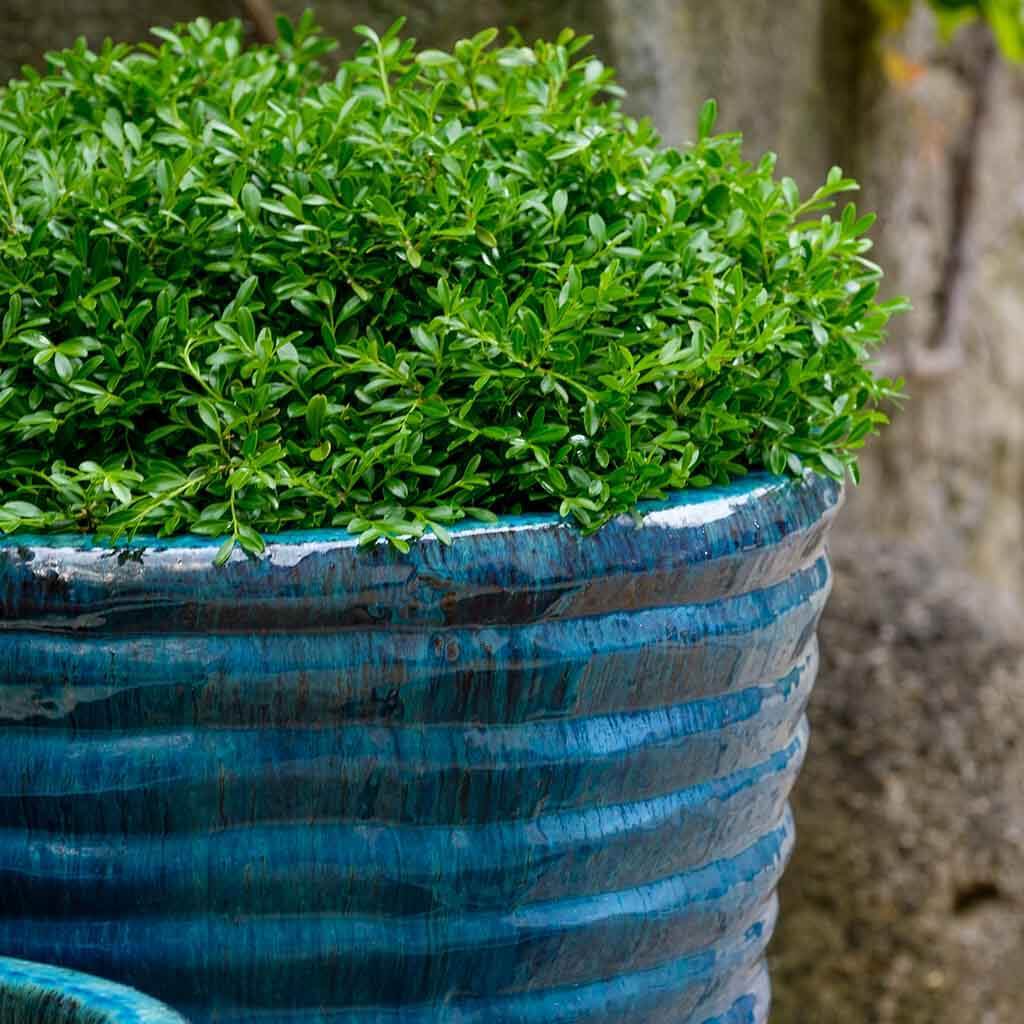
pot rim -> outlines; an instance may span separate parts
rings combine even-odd
[[[53,965],[0,956],[0,991],[52,993],[66,998],[80,1007],[84,1014],[99,1014],[104,1024],[186,1024],[185,1019],[166,1005],[132,988],[86,973]]]
[[[403,553],[384,540],[360,549],[357,537],[339,529],[290,532],[267,537],[264,553],[254,557],[236,549],[225,565],[216,566],[213,555],[219,540],[188,535],[162,540],[144,536],[116,546],[89,535],[45,536],[11,535],[0,542],[0,630],[127,630],[149,632],[212,630],[232,632],[334,630],[341,628],[522,621],[542,616],[589,614],[619,606],[637,608],[664,604],[683,585],[690,600],[712,600],[750,585],[767,586],[816,561],[843,496],[839,483],[819,476],[791,478],[755,474],[722,487],[683,491],[639,507],[639,517],[621,516],[589,536],[553,513],[506,517],[494,524],[464,523],[449,546],[428,535]]]
[[[730,517],[737,508],[774,493],[798,489],[816,483],[834,488],[834,506],[839,507],[843,497],[842,485],[807,471],[803,477],[780,476],[764,472],[754,472],[725,484],[672,492],[666,499],[639,503],[636,513],[644,525],[675,529],[692,528]],[[163,538],[143,533],[115,541],[89,533],[52,533],[16,532],[0,536],[0,552],[11,549],[36,551],[113,552],[125,550],[178,551],[217,550],[227,535],[211,537],[188,533]],[[454,541],[467,537],[528,531],[553,531],[581,532],[574,522],[552,512],[502,515],[492,524],[467,518],[451,525],[449,529]],[[267,549],[258,559],[266,558],[274,550],[311,546],[339,549],[358,547],[358,537],[341,527],[268,532],[262,535]],[[636,517],[624,513],[600,529],[633,524]],[[427,533],[412,545],[441,544],[435,535]],[[252,558],[237,548],[230,558],[232,562]],[[388,545],[383,537],[368,548]]]

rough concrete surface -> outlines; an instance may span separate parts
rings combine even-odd
[[[1024,636],[1020,606],[947,565],[933,550],[844,536],[841,526],[834,546],[836,584],[821,630],[822,664],[811,708],[811,750],[795,795],[799,845],[782,887],[782,914],[772,953],[776,999],[773,1024],[1018,1024],[1024,1017]]]
[[[902,48],[917,65],[916,77],[898,86],[878,87],[864,103],[865,134],[858,144],[867,206],[879,209],[875,257],[887,270],[889,292],[909,295],[915,311],[894,324],[887,358],[891,369],[906,375],[908,400],[887,434],[873,443],[864,464],[864,486],[851,497],[848,528],[867,534],[881,530],[893,538],[911,538],[944,550],[994,586],[1024,594],[1024,354],[1020,326],[1024,319],[1024,136],[1024,69],[1005,65],[983,30],[969,31],[952,46],[942,47],[924,25],[890,45]]]

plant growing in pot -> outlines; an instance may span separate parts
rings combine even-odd
[[[149,991],[196,1021],[764,1022],[769,1002],[762,954],[775,918],[774,888],[794,837],[785,803],[807,741],[802,711],[816,670],[815,626],[830,585],[824,541],[857,449],[884,418],[877,406],[895,387],[872,376],[867,359],[897,305],[875,301],[880,271],[866,260],[868,217],[826,212],[851,183],[837,170],[807,199],[765,159],[743,163],[737,135],[713,135],[714,105],[704,107],[695,144],[676,151],[618,109],[613,77],[570,31],[551,43],[498,45],[487,31],[443,54],[364,29],[360,53],[328,78],[319,61],[329,46],[304,18],[270,48],[244,50],[239,25],[194,22],[150,46],[68,50],[0,95],[0,524],[9,534],[0,547],[0,952],[88,970]]]

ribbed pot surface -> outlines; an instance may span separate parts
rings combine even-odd
[[[308,1024],[760,1024],[767,1019],[768,985],[762,957],[776,913],[775,889],[794,837],[786,801],[806,747],[805,705],[817,666],[815,628],[831,582],[823,544],[841,494],[831,482],[758,477],[727,488],[690,493],[586,537],[548,516],[459,529],[450,548],[428,538],[404,555],[384,546],[362,549],[338,532],[282,535],[258,561],[238,555],[222,570],[211,565],[216,544],[194,538],[138,542],[114,552],[81,538],[12,537],[0,543],[0,953],[87,970],[134,986],[179,1008],[191,1020]]]

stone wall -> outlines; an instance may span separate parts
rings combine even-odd
[[[965,30],[950,46],[938,39],[929,14],[920,9],[899,35],[882,38],[867,0],[720,0],[323,0],[316,13],[330,31],[343,37],[361,20],[382,28],[401,13],[409,16],[408,32],[434,47],[490,24],[515,26],[526,35],[552,34],[566,23],[593,34],[599,55],[619,67],[632,111],[651,114],[671,142],[685,142],[702,99],[717,96],[723,127],[744,130],[751,155],[775,148],[783,172],[810,186],[836,161],[864,182],[863,207],[879,209],[876,256],[890,274],[889,291],[910,294],[916,310],[896,326],[884,361],[908,378],[909,401],[890,432],[866,456],[863,486],[850,496],[837,543],[837,587],[823,630],[824,666],[812,715],[815,738],[795,803],[802,840],[784,886],[782,924],[775,945],[777,1003],[774,1024],[1018,1024],[1024,1002],[1024,729],[1024,505],[1024,117],[1024,71],[1004,65],[983,28]],[[149,23],[239,13],[242,6],[220,0],[0,0],[0,80],[78,35],[141,38]],[[283,7],[295,15],[303,4],[286,0]]]

